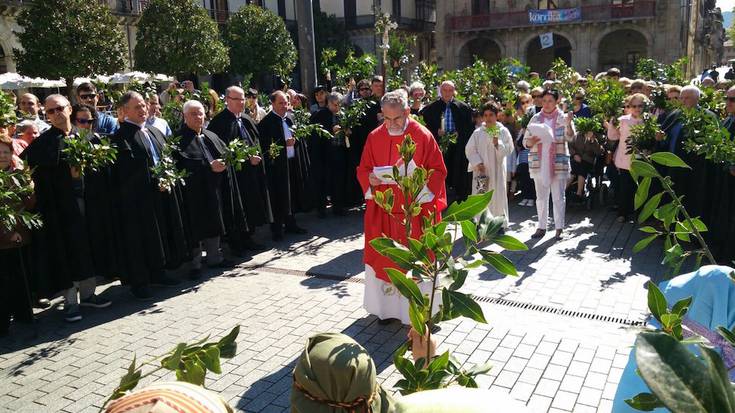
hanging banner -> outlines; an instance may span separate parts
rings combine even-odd
[[[542,24],[559,23],[579,21],[581,20],[581,8],[558,9],[536,10],[529,10],[529,20],[531,24]]]
[[[543,33],[540,35],[540,39],[541,49],[545,49],[551,47],[553,47],[554,42],[553,41],[553,35],[552,31],[547,33]]]

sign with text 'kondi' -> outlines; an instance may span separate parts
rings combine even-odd
[[[529,10],[529,20],[531,24],[544,24],[557,23],[572,22],[581,20],[581,8],[558,9],[536,10]]]

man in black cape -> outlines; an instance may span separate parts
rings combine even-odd
[[[347,203],[351,206],[361,206],[364,202],[364,195],[357,177],[356,170],[360,163],[364,147],[367,140],[367,136],[380,125],[382,121],[378,119],[381,109],[377,97],[372,95],[371,84],[364,80],[358,83],[358,92],[361,100],[368,101],[364,116],[360,119],[360,124],[352,129],[349,138],[348,158],[347,193]]]
[[[252,157],[240,166],[243,168],[235,173],[236,182],[243,205],[246,219],[247,227],[232,228],[228,225],[228,232],[227,237],[231,249],[240,250],[261,251],[265,247],[253,241],[252,236],[258,226],[269,224],[273,221],[264,165],[261,155]],[[245,95],[242,88],[235,86],[231,86],[225,90],[225,104],[226,108],[216,115],[210,122],[207,129],[216,134],[226,145],[235,140],[242,140],[247,147],[255,147],[262,155],[257,128],[251,118],[243,114],[245,103]],[[225,181],[223,191],[229,191],[229,181]]]
[[[303,208],[306,195],[306,186],[308,181],[309,165],[307,142],[297,141],[292,137],[291,130],[293,123],[286,115],[288,108],[288,97],[283,91],[275,91],[270,96],[272,110],[258,123],[258,128],[268,179],[273,219],[271,230],[274,241],[279,241],[283,239],[283,232],[300,234],[308,232],[296,224],[294,213]],[[270,151],[272,143],[281,147],[277,156],[272,157]]]
[[[189,257],[190,251],[187,244],[180,208],[180,192],[176,186],[169,192],[160,186],[151,169],[161,162],[165,141],[161,132],[155,128],[146,128],[147,108],[144,98],[136,92],[127,92],[121,98],[118,110],[125,111],[125,120],[113,136],[113,143],[118,147],[118,155],[116,164],[117,188],[120,210],[119,231],[122,239],[123,269],[122,279],[131,286],[131,292],[137,299],[148,299],[152,297],[151,284],[174,285],[179,281],[166,275],[164,268],[175,269]]]
[[[735,259],[735,164],[731,165],[720,165],[713,180],[712,191],[715,195],[713,211],[712,223],[708,225],[712,251],[716,258],[721,264],[733,267]],[[726,99],[727,99],[726,107],[728,115],[723,124],[730,134],[731,144],[735,145],[735,86],[727,91]]]
[[[321,125],[325,130],[334,135],[331,139],[315,134],[311,135],[309,144],[311,164],[311,175],[314,179],[314,183],[317,208],[320,217],[324,218],[327,199],[327,195],[331,196],[333,214],[340,216],[346,215],[345,209],[347,205],[347,182],[351,171],[348,167],[348,150],[346,146],[345,137],[337,123],[340,104],[343,98],[339,93],[330,93],[327,97],[327,106],[322,107],[311,116],[310,123]]]
[[[81,320],[80,305],[98,308],[110,306],[110,301],[94,294],[96,284],[87,228],[84,215],[83,186],[81,171],[70,166],[63,151],[66,140],[73,130],[70,117],[72,109],[68,100],[63,95],[51,95],[46,98],[45,104],[47,116],[52,126],[31,143],[21,155],[31,169],[35,188],[37,211],[41,216],[44,225],[35,232],[32,248],[36,272],[42,276],[40,290],[48,294],[52,294],[65,289],[65,319],[71,323]]]
[[[685,142],[692,138],[684,126],[682,109],[676,109],[665,118],[660,129],[666,134],[665,138],[659,145],[659,150],[674,153],[692,168],[691,170],[683,168],[662,168],[660,172],[671,177],[674,185],[673,190],[680,196],[684,196],[682,203],[692,217],[701,217],[705,223],[711,221],[713,193],[708,185],[717,173],[715,165],[704,156],[688,152],[685,148]],[[683,88],[679,98],[684,108],[693,109],[704,112],[704,115],[716,119],[716,115],[710,111],[698,106],[701,92],[696,86],[691,85]]]
[[[185,216],[185,225],[188,230],[189,244],[193,248],[191,265],[190,278],[198,278],[201,274],[202,249],[206,251],[208,266],[216,268],[229,268],[233,266],[232,262],[224,258],[220,249],[220,241],[225,232],[221,188],[223,179],[227,177],[227,167],[221,159],[227,147],[213,132],[203,129],[205,110],[200,101],[190,100],[183,105],[184,125],[176,135],[182,137],[175,153],[178,167],[188,172],[183,189]]]
[[[465,200],[471,192],[471,174],[467,172],[468,161],[465,155],[464,149],[475,127],[472,117],[472,109],[465,103],[455,99],[455,84],[451,81],[443,81],[440,87],[440,98],[425,107],[420,113],[424,119],[427,127],[439,143],[445,135],[451,133],[457,133],[457,144],[449,144],[444,155],[445,162],[448,171],[446,183],[448,188],[454,188],[456,199],[460,201]]]

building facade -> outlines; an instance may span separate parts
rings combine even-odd
[[[690,72],[701,71],[702,67],[721,61],[724,36],[721,13],[715,7],[715,0],[459,0],[445,0],[437,3],[436,43],[438,66],[451,69],[468,65],[477,57],[492,62],[504,57],[517,58],[535,71],[544,73],[556,58],[561,58],[582,73],[587,69],[597,72],[618,66],[626,75],[633,74],[637,60],[646,56],[668,64],[683,56],[690,57]],[[543,33],[545,42],[540,42]]]

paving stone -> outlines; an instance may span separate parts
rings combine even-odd
[[[551,405],[552,407],[568,411],[571,411],[574,406],[577,397],[576,393],[560,390],[554,395],[553,401]]]
[[[554,397],[559,387],[560,383],[559,381],[553,380],[546,378],[542,378],[539,382],[533,394],[537,394],[549,397]]]

